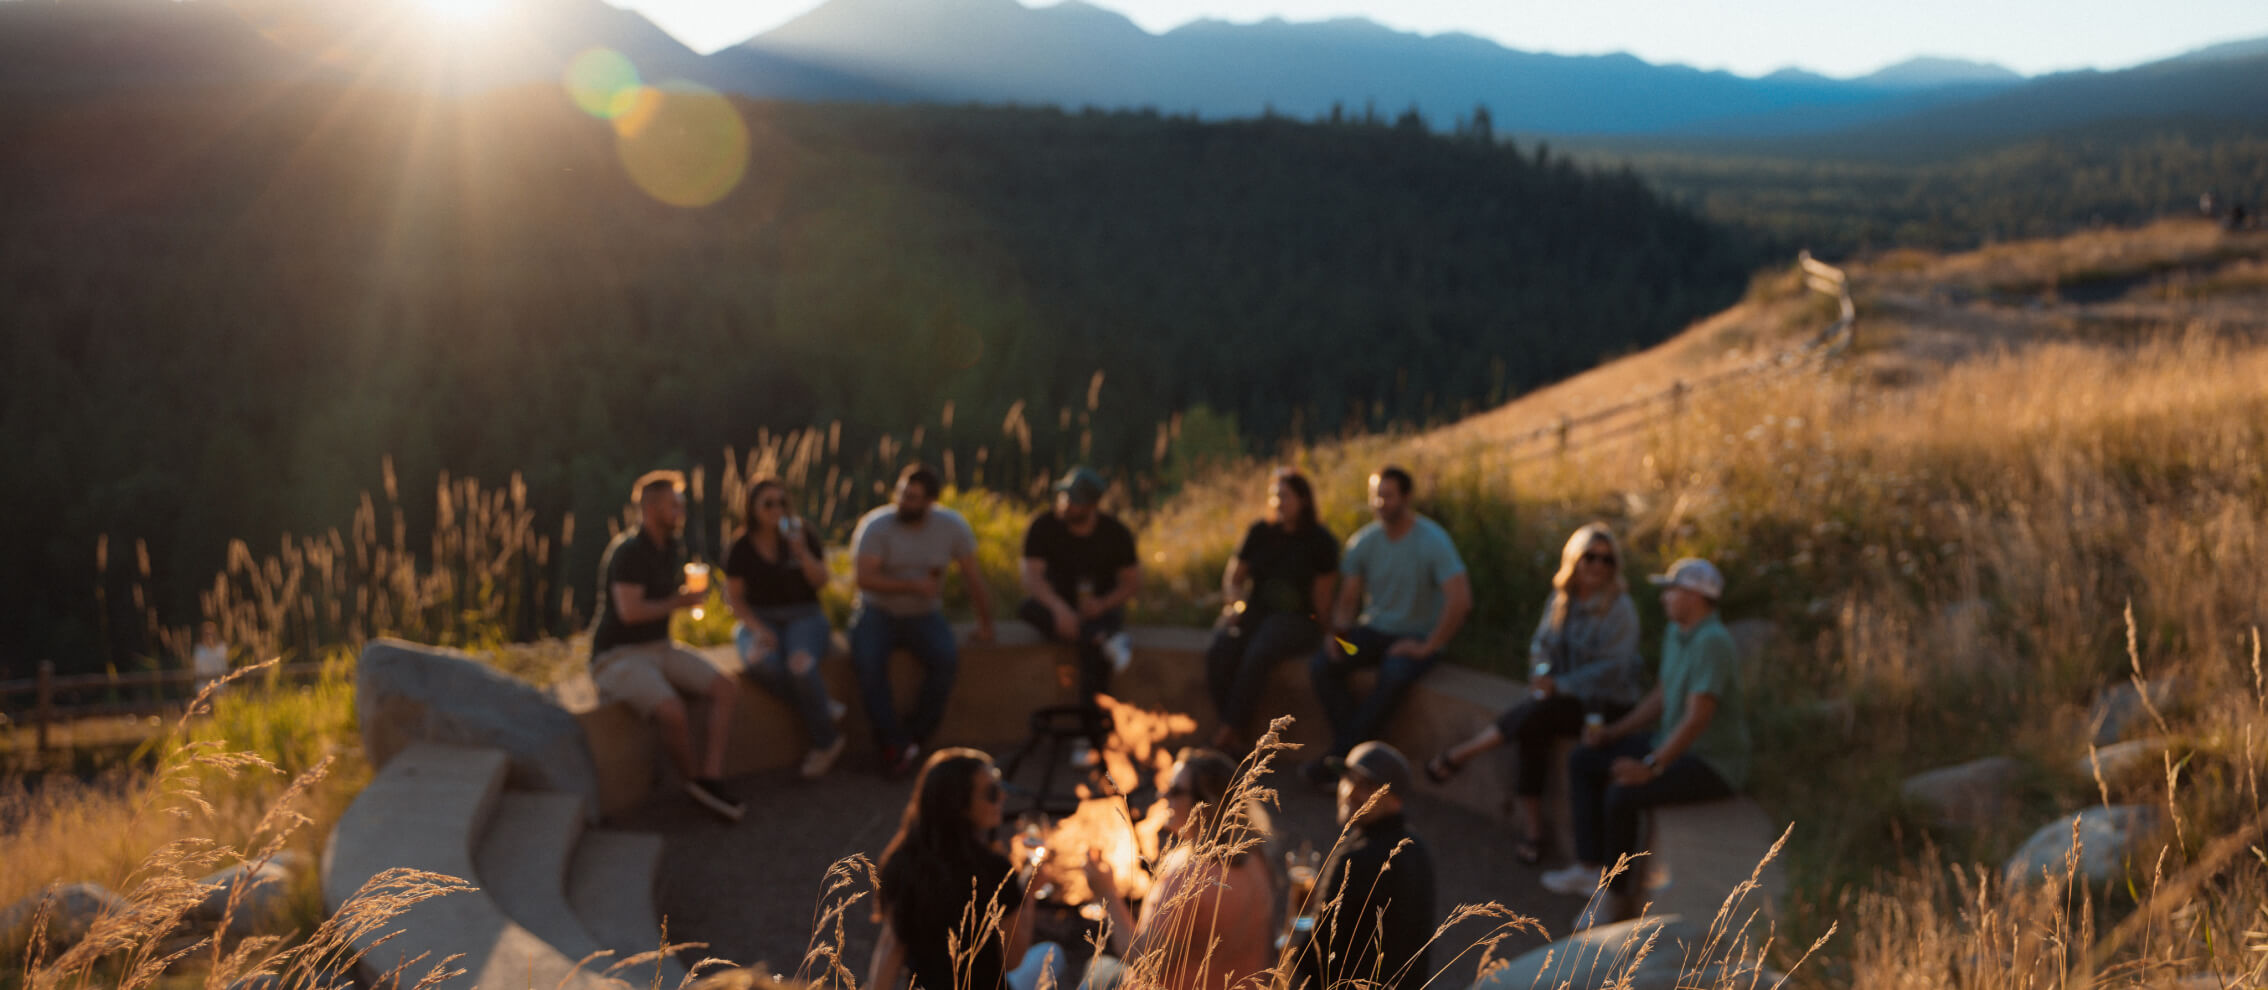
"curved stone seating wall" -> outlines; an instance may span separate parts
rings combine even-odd
[[[985,646],[966,645],[967,626],[959,630],[964,641],[956,690],[936,739],[941,743],[1006,748],[1024,740],[1031,711],[1073,699],[1068,677],[1069,648],[1046,642],[1022,622],[1000,624],[996,643]],[[1421,681],[1387,729],[1386,737],[1416,760],[1474,731],[1522,696],[1523,684],[1455,665],[1442,665]],[[1205,683],[1203,655],[1211,634],[1205,629],[1137,627],[1129,631],[1135,647],[1133,663],[1114,680],[1114,695],[1136,706],[1191,714],[1209,728],[1213,709]],[[664,761],[650,728],[629,706],[617,703],[579,711],[599,774],[601,810],[610,816],[638,806],[652,795]],[[789,706],[754,683],[743,682],[726,769],[732,774],[794,766],[808,746],[801,723]],[[1306,747],[1291,759],[1304,759],[1328,742],[1328,731],[1303,658],[1276,666],[1263,711],[1296,718],[1288,740]],[[1485,813],[1497,813],[1509,796],[1509,751],[1500,750],[1478,760],[1444,789],[1420,782],[1449,800]],[[851,741],[846,761],[874,760],[870,728],[858,698],[856,680],[838,635],[837,652],[822,662],[831,695],[850,708],[842,726]],[[893,660],[893,683],[902,707],[910,707],[920,670],[908,655]],[[730,646],[707,648],[724,656]]]

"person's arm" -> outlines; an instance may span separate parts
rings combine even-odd
[[[814,591],[823,590],[832,578],[827,569],[823,551],[818,547],[816,535],[804,524],[799,521],[797,538],[784,540],[794,549],[798,564],[806,581]]]
[[[1139,590],[1142,569],[1138,561],[1117,570],[1112,592],[1100,597],[1093,606],[1097,615],[1124,606],[1135,597]]]
[[[706,594],[681,591],[668,597],[657,599],[646,599],[644,585],[631,582],[614,582],[609,586],[615,613],[622,622],[634,624],[665,620],[677,609],[699,605],[706,601]]]
[[[1127,959],[1137,926],[1119,889],[1113,867],[1091,848],[1083,868],[1092,896],[1104,905],[1107,920],[1104,950],[1122,959]],[[1166,893],[1165,877],[1161,876],[1158,883],[1153,884],[1145,909],[1147,915],[1147,904],[1160,898]]]
[[[1634,606],[1628,596],[1624,594],[1598,620],[1599,626],[1594,649],[1586,656],[1571,659],[1574,668],[1563,675],[1555,670],[1554,677],[1560,689],[1582,697],[1603,696],[1611,698],[1629,696],[1616,689],[1640,683],[1642,660],[1639,653],[1639,625]]]
[[[1327,570],[1315,576],[1311,591],[1311,603],[1312,613],[1319,623],[1326,621],[1331,611],[1334,596],[1338,583],[1338,573],[1334,570]]]
[[[1252,578],[1249,564],[1243,558],[1232,556],[1224,569],[1222,580],[1222,588],[1224,608],[1232,610],[1235,602],[1245,599],[1242,590]]]
[[[766,640],[773,638],[773,633],[755,614],[746,597],[746,581],[740,577],[728,576],[725,582],[725,597],[728,607],[735,618],[755,635],[757,648],[760,653],[767,652]]]
[[[988,588],[982,577],[976,556],[973,551],[959,556],[954,561],[966,586],[969,597],[977,616],[978,626],[975,636],[979,642],[990,642],[994,637],[993,611]]]
[[[1325,628],[1328,635],[1337,636],[1352,628],[1358,615],[1364,592],[1364,578],[1358,573],[1342,572],[1336,604],[1326,617]]]
[[[1423,640],[1402,640],[1396,644],[1393,652],[1421,656],[1436,656],[1444,650],[1469,615],[1472,605],[1469,575],[1460,572],[1443,581],[1440,586],[1445,598],[1443,611],[1435,626]]]
[[[870,961],[870,971],[866,990],[895,990],[903,973],[904,963],[904,945],[896,936],[893,924],[885,917],[881,925],[873,955]]]
[[[1019,884],[1021,895],[1005,922],[1005,966],[1013,969],[1022,959],[1033,943],[1037,912],[1031,909],[1038,884],[1026,880]]]
[[[856,561],[856,581],[858,589],[874,594],[931,597],[938,593],[939,581],[933,577],[902,580],[888,577],[883,572],[883,561],[878,555],[860,555]]]
[[[1641,731],[1658,721],[1664,709],[1661,686],[1655,685],[1635,708],[1621,718],[1594,731],[1587,727],[1582,738],[1585,744],[1594,746],[1619,739]]]

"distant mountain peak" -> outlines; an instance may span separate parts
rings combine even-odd
[[[2023,76],[1999,64],[1941,56],[1918,56],[1897,63],[1851,81],[1857,84],[1884,89],[1913,90],[1958,85],[2010,85],[2024,82]]]

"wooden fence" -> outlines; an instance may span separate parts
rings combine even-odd
[[[121,673],[114,671],[98,674],[57,675],[53,660],[41,660],[34,678],[0,681],[0,711],[7,711],[10,723],[29,723],[34,729],[36,751],[44,757],[51,747],[51,727],[65,722],[106,717],[154,715],[183,710],[208,678],[192,670],[145,671]],[[315,679],[325,666],[318,660],[277,665],[246,680],[261,683],[299,682]],[[17,705],[13,700],[29,697],[29,705]]]

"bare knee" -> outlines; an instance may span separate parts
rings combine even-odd
[[[708,686],[707,695],[713,705],[719,708],[728,708],[733,705],[738,689],[736,678],[720,675]]]
[[[792,675],[802,676],[811,672],[816,662],[814,657],[808,652],[799,651],[790,655],[787,660],[787,668]]]
[[[682,729],[687,725],[688,713],[682,701],[673,698],[655,707],[649,715],[652,720],[665,729]]]

